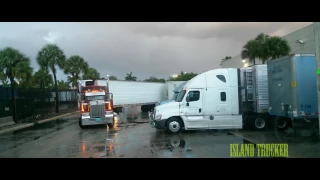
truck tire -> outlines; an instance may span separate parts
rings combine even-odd
[[[287,129],[289,124],[287,120],[283,118],[278,118],[277,123],[276,121],[277,125],[277,129],[280,130],[286,130]]]
[[[141,107],[141,111],[144,112],[148,112],[150,108],[149,109],[148,105],[142,105]]]
[[[176,134],[180,132],[182,128],[182,123],[179,119],[175,118],[171,118],[167,121],[166,126],[166,132],[172,134]]]
[[[267,123],[267,118],[263,116],[257,116],[253,118],[253,126],[254,130],[256,130],[261,131],[266,129]]]
[[[81,129],[85,129],[85,127],[82,123],[81,118],[79,118],[79,125]]]

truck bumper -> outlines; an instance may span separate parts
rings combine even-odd
[[[165,125],[166,119],[158,120],[154,120],[154,114],[150,112],[149,113],[149,119],[150,125],[152,128],[161,129],[165,129]]]
[[[82,125],[92,125],[109,124],[109,123],[113,124],[114,116],[113,114],[107,114],[109,115],[105,115],[105,117],[95,118],[93,118],[89,116],[83,116],[81,117]]]

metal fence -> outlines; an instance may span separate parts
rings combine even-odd
[[[44,89],[44,90],[36,88],[30,89],[24,89],[16,88],[15,91],[16,107],[16,111],[17,119],[23,119],[27,117],[33,116],[37,114],[46,114],[55,112],[55,89]],[[0,118],[3,117],[12,116],[12,106],[11,91],[10,87],[0,87]],[[59,109],[62,110],[75,107],[77,106],[77,90],[59,90]]]

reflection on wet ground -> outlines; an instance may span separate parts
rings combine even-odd
[[[216,130],[186,131],[176,135],[168,134],[161,130],[154,129],[149,126],[147,113],[140,113],[140,106],[133,110],[128,107],[127,111],[118,115],[114,128],[110,128],[104,125],[96,126],[92,126],[86,129],[81,129],[78,125],[78,119],[77,115],[67,120],[62,120],[50,122],[10,133],[0,135],[0,157],[27,157],[70,158],[226,158],[230,157],[230,144],[257,143],[274,143],[285,142],[289,143],[289,157],[318,157],[320,153],[319,143],[308,140],[288,142],[288,137],[280,133],[275,135],[270,132],[257,132],[235,131]],[[134,118],[129,118],[128,114],[132,117],[135,112],[138,112]]]

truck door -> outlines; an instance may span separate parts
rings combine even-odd
[[[231,108],[230,89],[228,88],[223,88],[219,89],[213,89],[211,97],[214,103],[212,103],[212,115],[210,116],[209,125],[209,129],[222,129],[229,128],[233,126],[233,119],[234,119],[231,114]]]
[[[182,108],[181,108],[183,113],[182,113],[184,117],[185,123],[186,128],[191,129],[206,129],[208,128],[208,124],[209,122],[203,118],[202,103],[202,96],[203,98],[202,90],[198,89],[190,89],[187,94],[185,98],[182,102]]]

